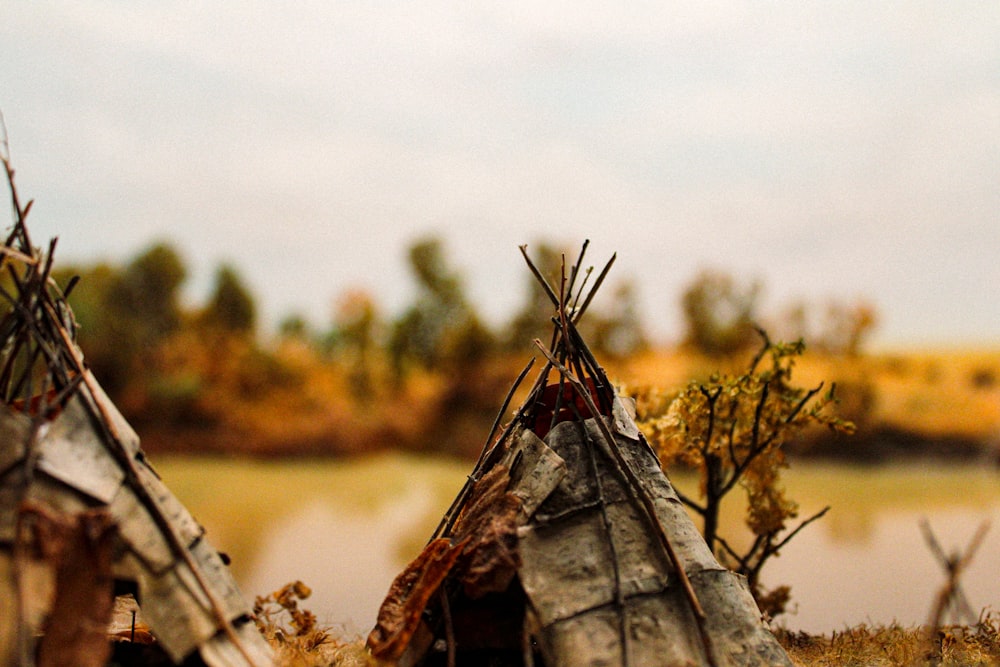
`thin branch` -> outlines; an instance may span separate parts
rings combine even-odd
[[[574,323],[579,321],[588,308],[590,303],[603,282],[609,271],[616,259],[616,254],[613,254],[599,275],[584,302],[574,314],[572,320]]]
[[[808,390],[801,400],[796,405],[786,418],[784,421],[787,424],[792,422],[804,408],[807,403],[823,388],[824,382],[821,381],[815,388]]]
[[[825,506],[824,508],[812,516],[802,521],[796,528],[772,548],[772,553],[776,553],[782,548],[796,535],[804,528],[808,525],[821,518],[831,509],[831,506]]]
[[[554,306],[559,307],[560,303],[559,297],[555,293],[551,286],[532,261],[527,252],[527,245],[521,245],[519,248],[531,271],[539,283]]]
[[[716,418],[715,408],[717,400],[721,394],[722,388],[718,387],[714,393],[710,392],[707,387],[701,385],[699,389],[706,399],[709,411],[708,418],[707,432],[704,440],[706,444],[706,448],[710,445],[713,435],[715,426]]]
[[[585,239],[583,243],[579,254],[575,263],[572,267],[567,290],[569,294],[572,294],[578,274],[579,270],[582,266],[584,257],[589,244],[589,239]],[[588,269],[587,275],[589,275],[589,271]],[[577,297],[580,296],[578,292]]]
[[[514,395],[535,362],[535,357],[532,357],[514,381],[507,394],[491,428],[482,451],[474,469],[477,470],[481,466],[496,433],[500,425]]]
[[[770,382],[765,382],[762,388],[760,397],[755,408],[751,434],[751,440],[749,450],[752,453],[758,450],[760,435],[760,427],[764,408],[770,392]],[[734,464],[737,462],[734,459]]]
[[[936,635],[947,610],[951,606],[957,615],[964,615],[974,617],[960,586],[960,578],[977,551],[990,527],[989,520],[982,522],[966,548],[965,552],[946,555],[933,533],[927,520],[922,519],[920,526],[928,546],[946,574],[946,580],[935,597],[935,601],[928,624],[929,629]]]
[[[593,267],[588,267],[584,272],[584,276],[579,288],[570,307],[571,312],[577,312],[580,299],[593,272]]]
[[[762,360],[765,355],[773,346],[771,341],[768,335],[764,329],[755,325],[754,328],[761,337],[762,339],[762,345],[752,360],[747,373],[751,376],[755,371],[758,365]]]
[[[730,546],[726,540],[720,536],[716,536],[716,541],[730,557],[740,565],[741,571],[744,571],[749,569],[746,559],[749,556],[742,556],[736,552],[734,548]]]
[[[754,421],[752,427],[751,442],[746,455],[742,461],[737,461],[734,451],[732,455],[733,473],[723,488],[723,493],[727,493],[733,488],[749,467],[768,447],[774,439],[774,434],[763,442],[759,442],[760,426],[764,405],[769,393],[768,389],[769,384],[765,383],[762,392],[755,409]]]

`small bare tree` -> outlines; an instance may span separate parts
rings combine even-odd
[[[664,468],[679,463],[700,472],[700,500],[679,493],[681,500],[702,518],[704,539],[724,564],[745,576],[762,611],[773,616],[783,612],[790,593],[786,586],[764,593],[759,580],[763,565],[783,548],[803,527],[825,515],[828,507],[788,530],[787,523],[798,516],[798,503],[787,497],[779,479],[781,469],[788,467],[783,446],[809,425],[822,424],[839,431],[850,432],[854,426],[836,417],[829,408],[834,401],[833,389],[821,395],[823,384],[808,390],[791,385],[793,362],[804,351],[803,343],[773,344],[762,330],[763,344],[745,372],[737,377],[713,375],[707,383],[692,383],[669,403],[653,395],[639,396],[640,426],[657,450]],[[746,491],[748,509],[745,523],[754,536],[751,546],[741,553],[719,534],[719,518],[723,499],[739,485]]]

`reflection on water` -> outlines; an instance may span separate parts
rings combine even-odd
[[[364,634],[373,625],[377,610],[393,578],[409,558],[406,547],[416,544],[414,529],[415,520],[434,511],[426,484],[415,484],[377,510],[348,513],[321,502],[307,502],[270,527],[262,536],[258,552],[249,569],[241,578],[242,586],[247,593],[275,590],[288,582],[298,579],[308,584],[315,593],[304,606],[316,613],[321,623],[341,626],[350,634]]]
[[[297,578],[315,591],[305,605],[324,623],[343,627],[349,634],[366,634],[393,577],[419,551],[464,480],[471,464],[391,456],[351,462],[292,463],[246,463],[173,460],[158,465],[166,482],[206,527],[214,545],[232,555],[234,573],[247,597],[268,593]],[[915,624],[926,622],[935,594],[945,577],[925,543],[918,523],[926,516],[945,550],[963,550],[983,519],[994,523],[962,582],[972,609],[1000,608],[1000,583],[994,573],[1000,560],[1000,479],[992,472],[974,468],[940,468],[864,469],[796,463],[786,478],[790,496],[801,502],[803,517],[830,503],[830,514],[797,535],[779,557],[770,561],[762,573],[765,585],[790,584],[794,612],[780,619],[789,628],[825,633],[863,622]],[[732,534],[744,511],[734,504],[723,517],[723,534]],[[675,476],[675,484],[693,494],[696,480]]]
[[[925,512],[899,511],[879,516],[873,520],[868,538],[859,540],[838,540],[830,531],[806,529],[791,542],[787,552],[767,565],[763,577],[765,585],[784,584],[791,586],[794,612],[780,619],[786,627],[818,633],[826,633],[863,622],[886,623],[894,620],[908,626],[927,622],[934,598],[945,580],[945,575],[926,544],[919,523],[927,517],[941,546],[949,553],[955,550],[963,552],[982,521],[989,519],[1000,531],[1000,503],[988,507],[929,509]],[[1000,561],[1000,534],[990,531],[961,580],[970,606],[976,613],[988,606],[1000,610],[1000,582],[996,575],[996,566]]]

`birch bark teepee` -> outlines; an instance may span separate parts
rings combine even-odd
[[[536,341],[545,363],[525,401],[502,431],[498,426],[515,390],[530,368],[530,363],[512,389],[477,464],[424,551],[395,579],[367,642],[374,656],[403,665],[539,665],[704,666],[792,665],[789,659],[765,625],[743,578],[720,566],[693,524],[635,422],[631,402],[618,396],[576,328],[614,260],[613,256],[583,299],[587,275],[580,274],[586,243],[567,277],[565,265],[557,292],[538,271],[522,246],[526,261],[553,303],[555,328],[549,346]]]
[[[109,648],[107,633],[113,584],[127,582],[134,585],[145,618],[163,649],[175,664],[196,653],[211,667],[261,667],[272,663],[271,650],[250,619],[251,612],[221,556],[205,538],[205,532],[154,471],[140,447],[139,437],[113,405],[85,364],[74,338],[76,325],[64,293],[51,277],[54,240],[45,256],[34,249],[24,222],[31,204],[20,206],[7,157],[1,156],[12,198],[15,224],[0,252],[0,475],[0,666],[36,664],[43,665],[105,665]]]

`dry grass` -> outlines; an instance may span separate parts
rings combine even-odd
[[[299,581],[294,581],[266,596],[257,596],[254,606],[254,618],[259,630],[274,649],[276,658],[275,663],[281,667],[325,667],[335,665],[346,667],[364,667],[377,665],[360,640],[344,641],[336,639],[329,629],[318,625],[314,613],[298,605],[312,594],[310,588]]]
[[[816,636],[798,632],[778,631],[778,637],[795,664],[801,667],[843,667],[848,666],[885,667],[935,665],[961,667],[971,667],[977,665],[1000,665],[1000,620],[993,614],[985,615],[975,626],[948,626],[933,634],[923,627],[906,628],[898,625],[872,626],[864,624],[825,636]]]
[[[919,666],[966,667],[1000,665],[1000,621],[993,615],[987,615],[975,626],[948,626],[931,638],[924,627],[907,628],[897,625],[861,625],[828,635],[816,635],[778,630],[777,637],[797,667],[915,667]],[[271,640],[279,659],[278,664],[284,667],[370,667],[379,664],[367,654],[362,640],[345,643],[331,642],[306,653],[287,644]]]
[[[277,641],[271,642],[276,654],[275,664],[280,667],[375,667],[379,664],[367,651],[362,641],[358,640],[350,643],[329,643],[311,650],[306,650]]]

